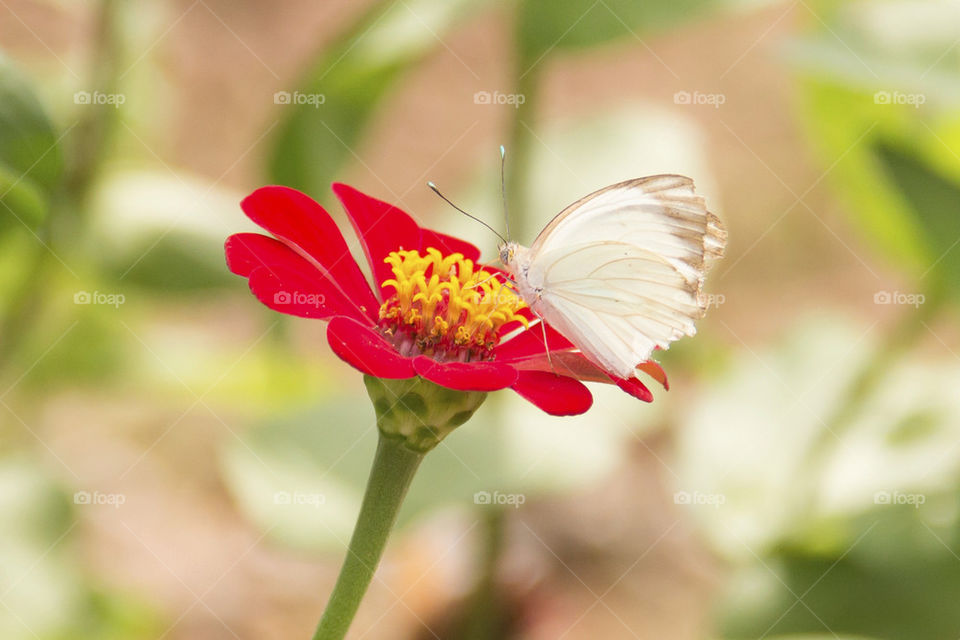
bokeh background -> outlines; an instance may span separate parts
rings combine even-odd
[[[946,640],[960,637],[960,344],[956,303],[960,273],[960,3],[955,0],[661,0],[146,1],[0,0],[0,578],[0,637],[7,639],[308,638],[333,585],[377,438],[360,376],[329,354],[321,323],[280,316],[261,307],[223,265],[222,242],[229,233],[251,229],[237,203],[258,185],[280,183],[304,189],[344,222],[328,184],[337,179],[401,206],[426,224],[472,239],[493,257],[494,235],[444,205],[424,185],[433,179],[459,204],[502,229],[498,145],[504,144],[513,234],[526,244],[556,211],[585,193],[622,179],[666,171],[691,175],[730,230],[728,254],[708,280],[712,306],[697,335],[661,355],[673,387],[647,406],[613,389],[596,389],[596,407],[582,418],[553,419],[502,392],[425,460],[381,569],[355,623],[351,638],[576,640],[581,638]]]

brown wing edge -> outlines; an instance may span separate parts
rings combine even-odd
[[[688,187],[692,195],[681,198],[663,198],[667,202],[683,202],[704,210],[706,221],[702,236],[703,253],[701,259],[689,265],[700,273],[699,281],[691,283],[691,293],[695,294],[701,308],[701,316],[706,313],[707,299],[702,290],[706,273],[724,256],[728,236],[725,226],[720,218],[708,210],[703,196],[696,194],[694,182],[691,178],[678,174],[659,174],[622,181],[595,191],[579,199],[566,207],[549,222],[531,246],[535,248],[542,238],[546,238],[564,218],[590,200],[611,190],[634,187],[643,187],[648,194],[655,196],[662,192]],[[668,214],[680,217],[686,217],[681,212],[668,209]],[[662,186],[651,188],[651,183],[662,182]]]

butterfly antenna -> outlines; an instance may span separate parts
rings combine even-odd
[[[506,234],[508,238],[511,237],[507,204],[507,199],[505,185],[505,149],[503,145],[500,145],[501,164],[500,169],[501,193],[505,222]]]
[[[508,242],[498,231],[481,219],[465,211],[456,205],[440,192],[436,186],[432,181],[427,183],[427,186],[452,207],[461,213],[485,226],[504,242]]]

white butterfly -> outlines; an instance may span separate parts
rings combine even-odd
[[[624,378],[633,377],[637,365],[649,359],[655,347],[667,348],[671,342],[683,336],[695,334],[694,321],[702,316],[707,306],[702,291],[703,280],[712,263],[723,256],[727,234],[720,220],[706,209],[703,197],[695,193],[692,179],[677,175],[658,175],[621,182],[593,193],[568,206],[547,225],[529,249],[511,241],[500,246],[500,259],[515,279],[518,292],[533,311],[574,344],[585,356],[611,374]]]

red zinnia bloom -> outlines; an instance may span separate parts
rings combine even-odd
[[[466,241],[419,226],[411,216],[396,207],[339,183],[332,186],[360,239],[377,286],[372,289],[347,248],[346,242],[329,214],[311,198],[289,187],[263,186],[242,201],[242,208],[249,218],[274,236],[243,232],[228,237],[225,248],[229,270],[248,279],[251,291],[267,307],[290,315],[328,320],[327,338],[334,353],[361,372],[380,378],[403,379],[419,376],[444,387],[466,391],[491,391],[509,387],[550,415],[576,415],[588,410],[593,400],[583,381],[611,382],[642,401],[652,401],[652,394],[640,380],[614,378],[589,361],[552,327],[540,328],[501,270],[477,264],[480,250]],[[651,360],[638,366],[667,388],[665,373]]]

